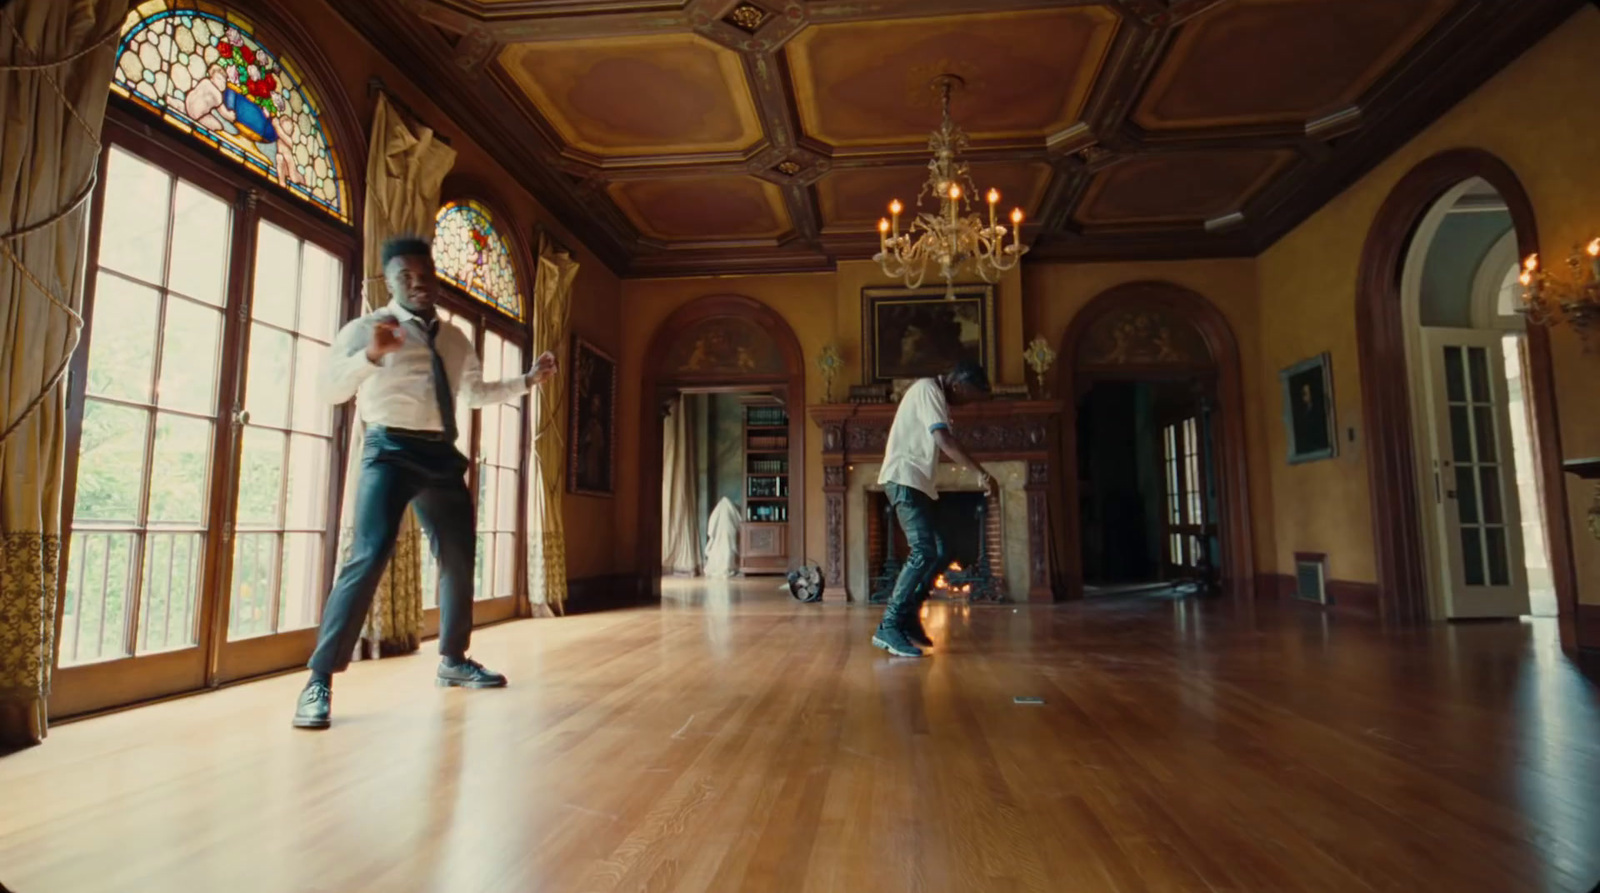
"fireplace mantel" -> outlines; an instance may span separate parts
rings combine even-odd
[[[1058,426],[1064,406],[1060,402],[995,400],[953,408],[951,418],[955,433],[967,450],[980,462],[1020,462],[1026,465],[1028,568],[1027,597],[1030,602],[1053,602],[1050,560],[1049,496],[1059,455]],[[829,587],[846,586],[846,498],[848,468],[855,463],[880,462],[898,404],[826,404],[809,407],[809,414],[822,430],[825,506],[826,580]]]

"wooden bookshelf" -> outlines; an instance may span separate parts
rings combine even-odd
[[[768,402],[744,405],[745,521],[741,528],[740,557],[741,570],[745,575],[784,574],[788,568],[789,456],[789,421],[785,407]]]

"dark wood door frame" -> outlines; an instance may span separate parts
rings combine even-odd
[[[1248,477],[1241,361],[1237,340],[1227,319],[1205,296],[1176,284],[1158,281],[1141,281],[1116,286],[1095,297],[1078,312],[1061,341],[1058,355],[1064,358],[1057,377],[1059,393],[1072,404],[1069,416],[1062,425],[1062,532],[1058,544],[1064,559],[1060,584],[1065,599],[1083,598],[1082,528],[1079,513],[1077,409],[1079,399],[1094,382],[1103,380],[1152,381],[1181,377],[1214,379],[1214,470],[1218,492],[1217,523],[1223,556],[1222,584],[1240,604],[1249,604],[1255,596],[1255,574]],[[1190,367],[1139,366],[1081,369],[1072,360],[1080,355],[1083,339],[1100,317],[1132,308],[1156,309],[1188,322],[1200,334],[1212,359],[1210,365]]]
[[[1455,149],[1438,154],[1418,164],[1397,183],[1375,217],[1362,252],[1357,285],[1357,331],[1364,419],[1369,441],[1369,489],[1382,613],[1386,620],[1402,623],[1423,622],[1429,615],[1421,506],[1411,422],[1410,381],[1405,349],[1406,337],[1402,311],[1401,273],[1422,217],[1452,188],[1475,176],[1488,182],[1506,203],[1517,235],[1520,257],[1539,251],[1537,224],[1531,201],[1513,170],[1498,157],[1478,149]],[[1526,330],[1537,483],[1543,498],[1553,578],[1558,599],[1563,647],[1577,647],[1577,584],[1565,483],[1562,476],[1559,417],[1549,332],[1532,324]]]
[[[661,558],[662,417],[671,400],[683,392],[737,388],[770,391],[785,403],[789,419],[790,508],[789,527],[791,566],[804,557],[806,500],[804,432],[807,424],[805,394],[805,360],[798,339],[786,321],[770,307],[746,296],[724,294],[702,297],[680,307],[657,327],[644,356],[640,406],[640,513],[638,525],[637,567],[650,597],[659,598]],[[689,375],[665,368],[666,358],[680,337],[701,324],[719,318],[737,318],[757,324],[772,338],[782,354],[785,372],[779,375],[741,377]]]

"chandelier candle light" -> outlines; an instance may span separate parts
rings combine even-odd
[[[1586,351],[1590,349],[1588,338],[1591,327],[1600,321],[1600,238],[1595,238],[1583,250],[1575,249],[1567,262],[1571,272],[1565,276],[1552,275],[1541,268],[1539,254],[1531,254],[1525,259],[1519,280],[1524,288],[1520,310],[1534,325],[1553,326],[1564,323],[1570,326],[1584,339]]]
[[[946,74],[934,79],[931,86],[941,94],[942,118],[940,129],[932,133],[928,146],[934,157],[928,164],[929,177],[918,197],[918,210],[906,233],[902,233],[900,216],[905,209],[898,197],[889,203],[890,217],[879,220],[880,250],[874,257],[887,276],[902,279],[910,289],[921,286],[930,263],[937,264],[946,285],[946,298],[953,300],[956,277],[968,263],[983,282],[995,283],[1002,274],[1014,268],[1028,249],[1020,241],[1023,211],[1015,207],[1010,214],[1011,228],[997,222],[997,208],[1002,195],[992,187],[987,194],[988,224],[976,213],[963,213],[970,205],[969,194],[977,193],[966,164],[959,156],[969,143],[967,135],[954,124],[950,111],[951,92],[966,82],[956,75]],[[923,195],[938,196],[940,204],[937,214],[919,210]],[[1008,245],[1005,237],[1009,231],[1012,237]]]

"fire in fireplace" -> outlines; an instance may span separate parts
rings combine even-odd
[[[999,601],[1005,598],[1001,553],[1001,520],[998,498],[981,492],[942,492],[934,507],[934,524],[943,546],[945,564],[932,583],[931,592],[936,597],[970,599],[976,601]],[[870,601],[874,603],[886,602],[910,550],[886,496],[880,492],[873,492],[868,513],[868,541]]]

